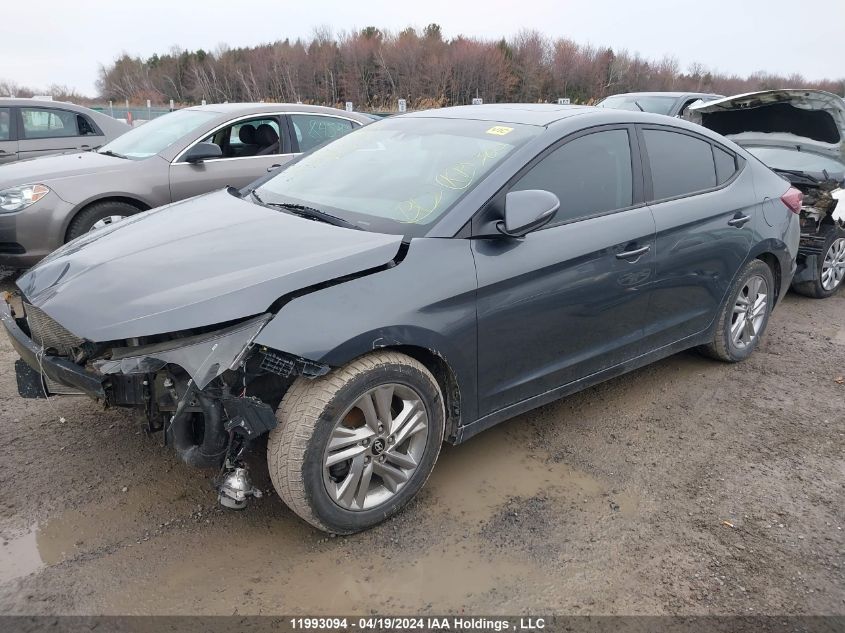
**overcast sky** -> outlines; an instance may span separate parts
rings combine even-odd
[[[144,56],[168,51],[174,44],[183,48],[212,50],[223,42],[235,47],[311,35],[313,27],[327,25],[337,32],[372,25],[392,30],[438,22],[448,38],[460,34],[493,38],[512,35],[522,28],[535,28],[552,37],[566,36],[578,42],[629,50],[650,58],[676,56],[684,71],[691,62],[701,62],[710,69],[745,75],[761,69],[782,74],[800,73],[811,79],[845,77],[845,0],[825,0],[813,3],[790,0],[516,0],[370,0],[354,2],[347,0],[302,1],[244,0],[226,2],[218,0],[74,0],[39,0],[33,4],[19,0],[3,1],[5,27],[0,38],[0,78],[36,88],[63,83],[93,97],[100,64],[108,65],[121,52]]]

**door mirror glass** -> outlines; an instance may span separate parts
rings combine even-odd
[[[187,153],[184,158],[185,161],[191,163],[199,163],[205,160],[214,159],[222,157],[222,151],[220,147],[214,143],[200,142],[191,148]]]
[[[554,193],[544,190],[524,190],[510,192],[506,195],[504,215],[504,220],[497,223],[497,230],[504,235],[511,237],[522,237],[528,233],[548,223],[554,216],[560,206],[560,200]]]

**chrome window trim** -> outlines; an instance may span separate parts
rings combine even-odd
[[[240,121],[252,118],[288,116],[293,114],[319,116],[341,119],[349,121],[353,124],[353,132],[356,125],[362,128],[364,124],[357,120],[349,117],[334,114],[299,111],[284,111],[278,112],[255,113],[241,116],[227,121],[207,132],[184,148],[171,163],[172,166],[179,165],[188,165],[195,164],[182,160],[186,153],[205,138],[215,134],[226,127],[236,124]],[[287,156],[298,156],[300,153],[291,152],[282,154],[269,154],[258,156],[230,157],[226,158],[213,159],[209,161],[214,163],[234,160],[238,160]]]

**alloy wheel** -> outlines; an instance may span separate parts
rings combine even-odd
[[[739,349],[744,349],[754,343],[757,339],[767,314],[769,298],[769,289],[766,280],[758,275],[752,275],[746,282],[736,299],[733,311],[730,333],[733,344]]]
[[[845,238],[839,238],[834,241],[826,253],[822,264],[821,281],[822,288],[827,291],[833,291],[840,285],[845,277]]]
[[[372,509],[391,500],[410,480],[424,454],[429,427],[428,415],[421,397],[415,390],[405,385],[392,383],[378,386],[364,393],[339,419],[332,431],[323,458],[323,479],[329,495],[337,505],[347,510],[359,511]]]

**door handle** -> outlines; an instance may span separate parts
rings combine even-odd
[[[650,246],[645,246],[635,250],[627,251],[616,254],[616,258],[621,260],[624,259],[630,259],[637,258],[646,253],[650,251]]]
[[[269,173],[274,171],[282,167],[282,165],[280,164],[274,164],[267,168],[267,172]]]
[[[745,224],[751,220],[751,216],[739,216],[732,219],[728,221],[728,225],[738,228],[742,228]]]

